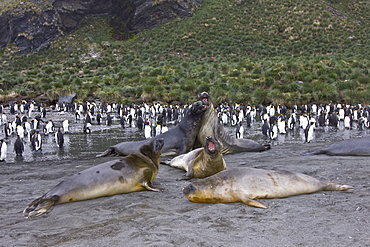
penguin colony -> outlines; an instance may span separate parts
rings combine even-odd
[[[64,135],[72,132],[75,133],[79,132],[87,134],[91,134],[93,130],[101,130],[104,128],[108,129],[116,123],[120,124],[121,128],[137,128],[142,131],[146,138],[149,138],[160,134],[168,130],[168,125],[176,125],[184,115],[188,109],[189,105],[162,105],[158,103],[126,106],[121,104],[110,104],[90,102],[80,103],[59,103],[55,105],[46,106],[42,103],[37,104],[33,101],[22,101],[21,103],[15,102],[5,106],[0,105],[0,160],[5,161],[8,152],[13,152],[18,156],[22,156],[25,149],[29,148],[33,152],[38,153],[42,153],[43,139],[47,136],[52,136],[55,147],[62,149],[64,145]],[[54,120],[47,115],[57,115],[58,119]]]
[[[47,107],[43,104],[32,101],[23,101],[19,102],[14,102],[5,107],[0,104],[0,161],[5,161],[8,152],[14,152],[17,156],[21,156],[26,148],[30,148],[32,152],[42,152],[43,136],[54,135],[54,144],[56,148],[63,148],[64,142],[64,135],[71,131],[91,134],[96,126],[111,126],[115,122],[119,123],[122,128],[138,128],[147,139],[167,131],[169,125],[176,125],[184,115],[189,105],[175,105],[155,103],[149,104],[134,104],[129,106],[120,104],[112,104],[91,102],[79,103],[59,103]],[[220,123],[226,126],[235,127],[236,138],[244,138],[245,131],[259,118],[263,123],[261,132],[266,140],[274,140],[298,127],[302,130],[302,140],[308,143],[314,140],[314,129],[323,127],[338,128],[341,121],[346,129],[357,129],[362,130],[370,128],[370,106],[338,104],[319,104],[295,105],[290,109],[280,105],[273,105],[259,106],[223,103],[218,105],[216,109]],[[68,119],[56,122],[47,116],[50,111],[57,113],[61,116],[74,115],[74,129],[70,128]]]

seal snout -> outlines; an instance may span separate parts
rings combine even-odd
[[[164,140],[163,138],[159,138],[155,140],[155,145],[154,150],[157,151],[161,150],[164,145]]]
[[[187,186],[183,188],[183,191],[184,195],[185,195],[193,194],[194,193],[196,189],[194,185],[192,184],[191,184],[187,185]]]

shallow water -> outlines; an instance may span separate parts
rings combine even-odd
[[[8,140],[8,155],[6,163],[1,163],[0,202],[1,213],[0,220],[0,246],[209,246],[370,246],[369,230],[370,226],[369,208],[370,202],[370,169],[368,157],[301,156],[302,152],[307,152],[339,140],[370,135],[370,130],[361,131],[344,129],[321,128],[315,129],[315,140],[310,143],[304,143],[302,137],[303,131],[299,129],[280,136],[274,141],[267,140],[261,135],[261,122],[255,122],[250,129],[246,128],[244,136],[258,141],[271,143],[271,150],[259,153],[247,153],[224,155],[228,167],[247,166],[269,169],[282,169],[300,172],[316,177],[322,180],[334,181],[355,186],[355,190],[343,192],[323,192],[280,199],[259,200],[269,207],[265,209],[252,208],[240,203],[224,204],[199,204],[189,202],[182,194],[181,189],[190,182],[176,180],[184,173],[180,170],[162,165],[153,185],[166,189],[163,193],[145,191],[59,205],[55,206],[45,215],[28,220],[22,216],[22,210],[33,200],[41,196],[65,178],[82,170],[118,157],[95,158],[96,154],[121,141],[143,139],[143,135],[135,128],[127,128],[123,130],[116,121],[112,127],[94,125],[92,134],[82,134],[82,122],[71,122],[71,133],[65,135],[65,147],[61,150],[56,147],[53,135],[44,136],[43,151],[35,154],[31,152],[28,143],[22,161],[11,152],[13,139]],[[228,127],[227,131],[234,135],[235,128]],[[54,117],[58,119],[64,119],[66,115]]]

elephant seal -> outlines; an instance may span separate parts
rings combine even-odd
[[[119,160],[109,161],[84,170],[66,179],[57,185],[43,196],[34,200],[24,209],[23,214],[26,217],[35,217],[44,214],[53,205],[102,197],[144,190],[145,189],[153,191],[160,191],[160,189],[154,188],[151,185],[157,174],[159,167],[161,150],[164,144],[163,139],[156,139],[150,141],[143,145],[135,152]]]
[[[164,138],[164,145],[162,149],[162,152],[165,156],[174,152],[179,155],[187,152],[193,148],[197,135],[201,126],[202,120],[204,114],[207,109],[207,106],[203,105],[201,101],[198,101],[193,103],[180,122],[180,123],[167,131],[157,136],[152,138],[153,139]],[[105,151],[101,154],[97,155],[97,157],[109,156],[116,155],[120,155],[125,156],[131,153],[148,140],[138,141],[122,142],[110,147]]]
[[[336,142],[323,149],[318,149],[308,153],[304,153],[307,155],[311,155],[309,154],[315,155],[324,154],[334,156],[370,156],[370,136],[365,136],[367,137],[354,138]]]
[[[249,206],[261,208],[268,208],[263,204],[253,199],[263,199],[282,198],[295,195],[306,194],[316,192],[321,190],[338,191],[348,190],[354,187],[346,185],[340,185],[333,183],[323,182],[310,176],[300,173],[278,170],[267,170],[244,167],[246,168],[237,168],[227,169],[212,176],[203,179],[199,179],[195,181],[183,188],[184,195],[192,202],[212,203],[224,203],[241,202]]]
[[[226,169],[226,164],[223,158],[221,151],[221,147],[219,143],[212,137],[208,136],[205,141],[205,146],[202,148],[198,148],[191,151],[189,153],[177,156],[165,164],[178,168],[185,170],[186,172],[181,179],[185,180],[193,178],[202,178],[210,176],[215,174],[225,169]]]
[[[208,93],[207,92],[203,92],[198,95],[198,100],[202,101],[203,104],[207,106],[207,110],[204,115],[200,129],[198,133],[197,139],[201,146],[204,146],[206,136],[212,136],[222,145],[222,154],[245,152],[255,152],[264,151],[270,149],[270,145],[262,145],[255,141],[248,139],[237,139],[235,136],[228,134],[220,123],[215,111],[213,104]]]

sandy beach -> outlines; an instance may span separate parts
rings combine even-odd
[[[261,209],[249,207],[241,203],[219,204],[192,203],[183,196],[181,189],[190,182],[176,180],[183,175],[183,171],[164,165],[160,167],[154,186],[165,188],[163,192],[144,191],[71,203],[56,205],[47,213],[39,217],[28,219],[22,216],[23,209],[33,200],[41,196],[65,178],[89,167],[118,157],[95,158],[95,155],[104,150],[100,147],[78,156],[69,154],[57,159],[29,160],[1,163],[0,208],[0,246],[157,246],[337,246],[370,246],[370,178],[369,157],[335,157],[323,155],[313,156],[302,156],[303,152],[326,146],[333,141],[356,136],[369,135],[368,131],[347,130],[329,131],[317,129],[316,140],[311,143],[305,143],[297,136],[289,134],[272,142],[272,149],[265,152],[232,154],[224,156],[228,167],[248,166],[257,168],[286,170],[304,173],[325,181],[335,181],[339,183],[354,186],[353,190],[341,192],[335,191],[321,191],[316,193],[279,199],[259,200],[269,208]],[[261,137],[258,124],[247,130],[246,136]],[[109,139],[116,132],[99,132],[99,136]],[[93,141],[96,134],[94,132],[90,135]]]

